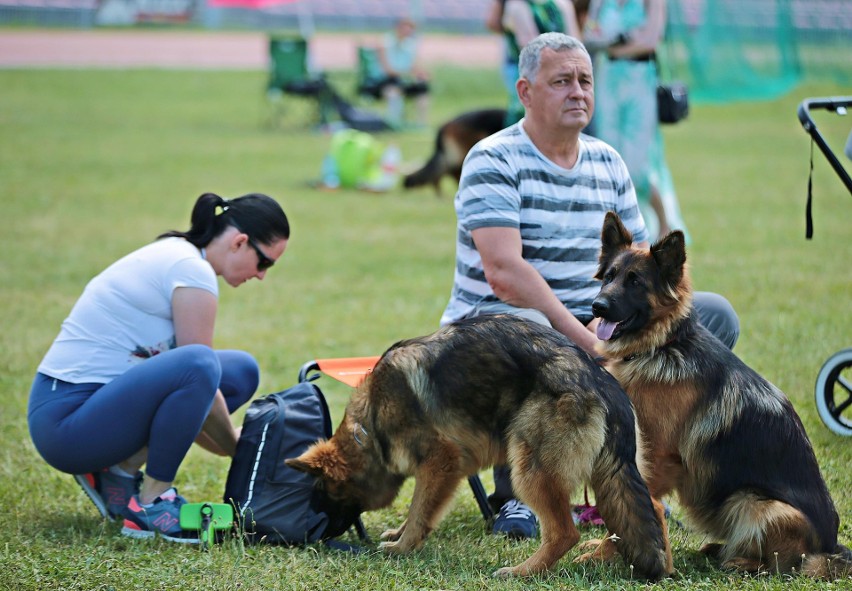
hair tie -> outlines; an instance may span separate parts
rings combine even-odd
[[[229,200],[220,197],[221,201],[219,205],[220,206],[222,211],[220,215],[228,211],[230,207],[230,203]]]

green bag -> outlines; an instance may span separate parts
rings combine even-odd
[[[379,181],[382,175],[381,160],[384,149],[380,142],[370,134],[352,129],[339,130],[332,136],[330,154],[336,163],[340,186],[347,188],[359,188],[372,185]]]

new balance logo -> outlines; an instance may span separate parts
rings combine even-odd
[[[107,501],[110,505],[126,506],[127,502],[127,495],[125,489],[121,487],[109,487],[105,489]]]
[[[166,513],[163,513],[152,522],[152,525],[158,529],[163,532],[167,532],[174,528],[179,523],[179,519],[173,516]]]

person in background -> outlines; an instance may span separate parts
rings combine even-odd
[[[539,34],[546,32],[561,32],[578,37],[580,32],[573,5],[570,0],[493,0],[486,18],[486,25],[490,30],[503,34],[505,41],[505,53],[501,71],[508,98],[506,126],[514,124],[524,116],[523,106],[519,100],[515,88],[518,77],[518,59],[521,49]]]
[[[418,125],[425,127],[428,123],[429,99],[429,76],[425,69],[418,63],[418,41],[415,22],[408,18],[402,18],[397,21],[394,31],[385,35],[377,53],[378,61],[382,71],[378,84],[381,94],[387,105],[387,120],[393,127],[399,127],[403,124],[404,114],[404,98],[414,98]]]
[[[217,455],[233,456],[238,437],[229,415],[251,398],[259,383],[258,362],[245,351],[212,349],[218,298],[218,276],[234,288],[253,278],[261,280],[287,247],[291,229],[287,218],[277,201],[263,194],[250,194],[229,200],[208,192],[198,198],[192,210],[190,230],[165,232],[155,241],[117,260],[89,282],[37,369],[29,397],[28,416],[30,435],[39,454],[55,469],[72,474],[105,519],[123,519],[122,534],[138,538],[160,536],[169,541],[197,543],[197,533],[181,530],[179,523],[180,508],[186,501],[172,485],[179,467],[194,441]]]
[[[590,0],[581,38],[595,59],[597,111],[591,132],[616,149],[627,164],[654,240],[678,228],[688,235],[682,220],[670,173],[665,160],[663,141],[658,119],[656,92],[658,83],[657,52],[664,35],[666,22],[666,0]]]
[[[601,284],[594,277],[597,271],[601,228],[607,210],[617,212],[639,246],[647,246],[649,234],[640,213],[633,184],[623,160],[614,149],[602,141],[582,133],[595,111],[593,64],[585,47],[578,39],[561,33],[544,33],[525,46],[520,55],[517,93],[527,113],[523,120],[479,142],[467,153],[455,202],[457,217],[457,243],[453,288],[440,324],[491,313],[510,313],[553,327],[594,357],[597,322],[590,308]],[[499,509],[492,531],[514,537],[531,537],[537,534],[537,521],[531,510],[514,498],[508,467],[499,466],[494,469],[495,491],[488,500]],[[731,348],[739,336],[739,321],[728,300],[716,294],[696,291],[694,299],[701,322]]]

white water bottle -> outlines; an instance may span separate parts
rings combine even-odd
[[[382,180],[381,185],[386,190],[393,188],[397,184],[400,162],[401,164],[401,152],[399,147],[394,144],[390,144],[383,154],[380,164],[382,172]]]

